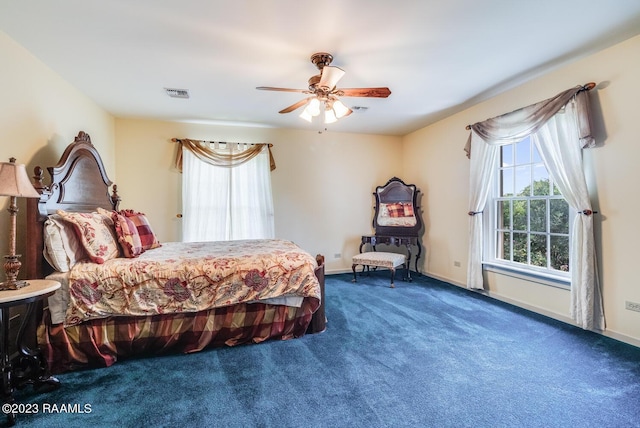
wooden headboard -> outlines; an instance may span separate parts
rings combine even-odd
[[[117,186],[112,184],[111,180],[107,177],[102,159],[93,145],[89,135],[80,130],[73,143],[66,148],[57,165],[47,168],[50,178],[50,184],[44,184],[44,174],[42,168],[38,166],[34,169],[34,186],[41,195],[40,199],[27,199],[27,232],[25,270],[27,277],[32,279],[43,278],[51,270],[43,255],[43,225],[48,215],[55,213],[58,209],[77,212],[92,212],[98,207],[117,211],[120,199],[117,193]]]

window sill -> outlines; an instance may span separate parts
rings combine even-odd
[[[535,272],[528,270],[502,264],[490,262],[483,262],[483,270],[494,272],[505,275],[528,281],[535,282],[540,284],[568,290],[570,289],[571,283],[570,277],[566,276],[555,275]]]

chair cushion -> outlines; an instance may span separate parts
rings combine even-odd
[[[390,269],[405,264],[406,257],[404,254],[384,252],[367,252],[358,254],[352,257],[352,263],[355,265],[363,265],[385,267]]]

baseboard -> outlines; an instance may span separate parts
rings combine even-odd
[[[603,332],[597,332],[607,337],[626,343],[640,348],[640,340],[628,336],[614,331],[607,330]]]
[[[461,287],[466,289],[466,284],[464,283],[459,282],[449,278],[429,273],[424,273],[422,275],[442,281],[454,285]]]
[[[533,305],[504,296],[498,293],[494,293],[489,291],[467,289],[471,292],[475,292],[512,305],[550,318],[568,324],[579,327],[571,318]],[[600,330],[590,330],[595,333],[629,344],[633,346],[640,347],[640,340],[630,336],[625,335],[615,331],[609,330],[602,331]],[[436,275],[426,274],[425,276],[431,277],[466,289],[466,284],[460,283],[447,278],[440,277]]]
[[[325,270],[325,274],[330,275],[335,274],[352,273],[352,270],[350,269],[332,269],[328,270]]]
[[[580,328],[570,317],[555,313],[536,306],[527,304],[520,301],[514,300],[496,293],[478,291],[481,293],[495,299],[545,316]],[[611,330],[604,330],[604,331],[592,329],[591,331],[598,334],[638,347],[640,347],[640,340],[634,338]]]
[[[441,276],[428,273],[421,273],[421,275],[445,282],[466,289],[470,292],[475,292],[500,301],[550,318],[568,324],[579,327],[572,319],[566,316],[532,305],[495,293],[489,291],[475,290],[467,289],[466,284]],[[633,346],[640,347],[640,340],[611,330],[599,331],[601,330],[591,330],[595,333],[629,344]],[[342,269],[328,271],[328,274],[333,274],[352,273],[352,270]],[[416,274],[412,270],[412,276]]]

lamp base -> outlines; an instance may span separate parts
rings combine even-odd
[[[28,282],[23,280],[18,280],[20,281],[5,281],[1,283],[0,284],[0,291],[15,290],[22,288],[30,284]]]
[[[5,260],[4,267],[6,275],[6,280],[0,284],[0,291],[5,290],[15,290],[23,287],[27,285],[26,281],[20,280],[17,279],[20,267],[21,268],[20,255],[13,254],[16,250],[12,250],[12,254],[8,255],[4,256]]]

